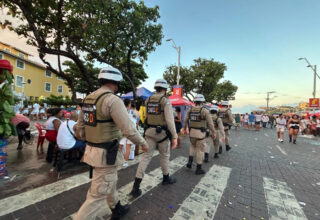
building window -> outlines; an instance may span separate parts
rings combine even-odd
[[[1,52],[0,55],[0,59],[4,59],[4,56]]]
[[[16,87],[23,87],[24,77],[20,76],[17,75],[16,78]]]
[[[52,72],[50,70],[46,70],[45,72],[45,76],[51,78],[52,78]]]
[[[25,57],[25,55],[23,53],[19,52],[18,55],[20,58],[24,59]]]
[[[62,85],[58,85],[58,93],[61,94],[63,93],[63,86]]]
[[[25,68],[25,62],[22,61],[17,59],[16,62],[16,67],[24,70]]]
[[[60,80],[63,80],[63,78],[58,76],[59,81]]]
[[[46,81],[45,86],[45,90],[46,92],[50,92],[53,90],[51,89],[52,87],[51,83],[47,83]]]
[[[5,48],[5,51],[11,53],[11,52],[10,48]]]

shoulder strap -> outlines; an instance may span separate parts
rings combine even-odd
[[[97,103],[100,99],[102,97],[107,94],[111,93],[113,92],[105,92],[101,94],[100,94],[96,100],[94,104],[96,105]]]
[[[67,119],[66,125],[67,123],[67,128],[73,137],[76,139],[75,135],[74,134],[69,127],[68,123],[69,121],[69,119]]]

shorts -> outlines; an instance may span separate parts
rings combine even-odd
[[[290,129],[299,130],[300,128],[300,126],[291,126]]]
[[[277,132],[284,132],[284,128],[276,128]]]
[[[256,123],[254,122],[249,122],[249,125],[254,125]]]
[[[35,115],[39,114],[39,111],[31,111],[33,112],[30,114]]]
[[[250,124],[248,122],[244,122],[245,126],[246,125]]]
[[[255,122],[256,125],[260,125],[261,122],[259,121],[260,122]]]

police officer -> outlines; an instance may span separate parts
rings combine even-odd
[[[235,120],[232,115],[231,110],[229,107],[229,102],[227,101],[222,101],[221,104],[222,108],[219,110],[219,114],[218,115],[221,119],[223,123],[225,133],[225,137],[226,151],[228,151],[232,148],[229,145],[229,131],[232,125],[235,126],[236,126]],[[220,145],[219,151],[220,155],[222,152],[222,148]]]
[[[74,220],[86,219],[94,219],[102,201],[106,201],[112,212],[112,219],[118,219],[129,211],[129,205],[121,205],[118,197],[116,188],[117,184],[117,167],[122,165],[124,161],[122,153],[118,152],[119,144],[122,134],[135,144],[141,146],[144,151],[148,150],[148,145],[136,129],[132,123],[128,123],[130,120],[126,109],[121,99],[115,95],[118,90],[120,81],[123,79],[121,72],[113,67],[102,68],[98,76],[98,79],[101,86],[100,88],[87,96],[84,100],[76,130],[77,138],[85,139],[87,143],[83,161],[94,168],[92,182],[85,201],[75,216]]]
[[[160,155],[160,164],[163,174],[163,178],[162,185],[172,184],[176,182],[175,178],[170,177],[168,168],[170,153],[170,138],[172,138],[172,149],[175,149],[177,144],[177,139],[178,137],[176,132],[173,114],[172,106],[170,100],[166,96],[166,91],[169,86],[167,82],[163,79],[157,79],[154,86],[156,93],[147,99],[145,103],[146,109],[146,124],[145,137],[149,147],[148,151],[144,153],[137,169],[136,176],[134,182],[133,188],[130,194],[134,199],[141,195],[142,192],[140,188],[140,184],[144,175],[146,169],[152,158],[155,149],[158,148]]]
[[[190,168],[192,167],[193,157],[196,152],[196,157],[197,167],[195,173],[198,175],[206,173],[202,168],[203,157],[204,151],[207,145],[207,139],[210,133],[206,131],[208,127],[211,132],[213,138],[216,138],[216,133],[209,111],[202,106],[205,101],[205,97],[201,94],[197,94],[194,100],[195,106],[190,109],[187,113],[184,122],[184,130],[186,130],[189,119],[190,121],[190,141],[191,143],[189,151],[189,160],[186,167]]]
[[[211,143],[211,138],[213,141],[215,153],[214,156],[214,158],[219,158],[218,154],[219,152],[220,140],[220,136],[224,142],[225,138],[225,135],[223,123],[221,119],[221,118],[218,117],[218,113],[219,109],[218,106],[214,105],[213,104],[210,108],[210,114],[213,121],[214,126],[217,132],[216,133],[216,137],[217,138],[213,139],[210,137],[209,138],[209,143],[205,150],[205,157],[204,162],[209,162],[209,155]]]

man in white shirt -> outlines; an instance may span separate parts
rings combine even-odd
[[[249,116],[247,112],[244,116],[244,128],[249,129]]]
[[[265,129],[269,121],[269,117],[267,115],[263,115],[262,118],[263,126]]]
[[[74,148],[84,148],[86,145],[84,141],[77,140],[74,135],[75,133],[75,125],[78,118],[78,116],[77,112],[73,112],[70,117],[70,120],[65,120],[67,121],[62,122],[59,128],[57,138],[57,143],[59,148],[62,149],[66,150]]]
[[[32,107],[32,111],[31,114],[32,120],[36,120],[34,119],[38,120],[40,108],[40,105],[36,102],[35,102]]]
[[[260,126],[262,118],[262,117],[260,113],[256,113],[255,117],[255,121],[256,131],[259,131],[260,130]]]
[[[281,113],[278,118],[276,120],[276,127],[277,131],[278,139],[279,142],[283,142],[284,131],[286,126],[286,120]]]

